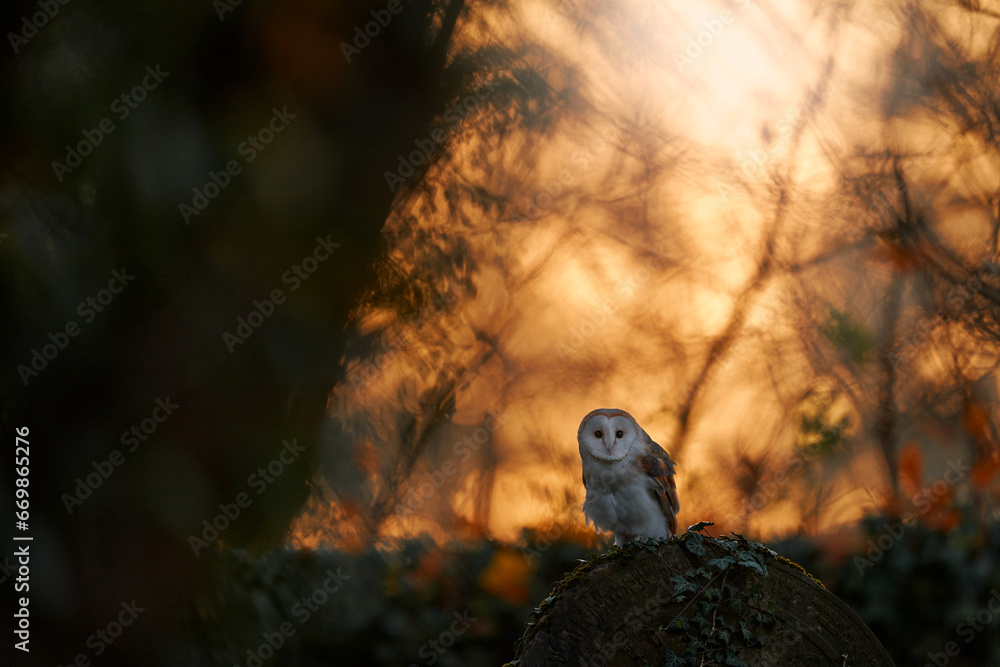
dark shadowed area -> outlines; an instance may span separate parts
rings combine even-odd
[[[896,664],[983,665],[1000,661],[1000,3],[983,1],[719,0],[713,2],[464,0],[114,2],[41,0],[3,5],[0,68],[0,451],[0,577],[4,664],[285,665],[487,665],[510,661],[530,614],[579,560],[611,543],[584,522],[576,425],[594,407],[626,408],[676,462],[681,526],[710,519],[713,535],[745,534],[806,567],[869,626]]]

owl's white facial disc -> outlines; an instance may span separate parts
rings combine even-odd
[[[581,425],[579,433],[580,443],[585,447],[589,454],[595,458],[607,461],[617,461],[626,457],[637,440],[635,426],[633,422],[620,413],[596,413],[587,417]]]

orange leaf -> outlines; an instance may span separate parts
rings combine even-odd
[[[923,260],[923,254],[914,248],[903,247],[894,242],[882,239],[883,243],[871,249],[871,257],[877,261],[885,263],[890,263],[896,271],[905,272],[919,267]]]
[[[911,441],[902,447],[899,457],[898,465],[900,482],[904,488],[905,495],[909,497],[919,492],[923,486],[922,479],[923,466],[921,449],[917,441]]]
[[[435,549],[426,553],[412,573],[416,577],[430,581],[435,580],[440,576],[445,562],[443,550],[439,549]]]
[[[994,479],[1000,471],[1000,456],[995,453],[993,457],[981,459],[974,467],[971,474],[971,482],[974,488],[982,490],[986,489],[992,486]]]
[[[522,604],[527,601],[530,592],[526,584],[532,570],[532,566],[522,554],[512,548],[499,548],[495,554],[490,564],[483,572],[480,577],[480,585],[482,589],[499,597],[512,604]]]
[[[952,507],[944,505],[943,500],[937,509],[929,518],[930,525],[937,531],[946,532],[951,530],[957,526],[960,522],[961,517],[959,512]]]
[[[964,407],[963,414],[963,423],[967,431],[977,444],[980,451],[984,453],[993,451],[995,447],[991,432],[989,414],[983,406],[973,401],[967,401]]]

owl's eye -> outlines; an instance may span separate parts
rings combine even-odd
[[[616,433],[616,438],[622,438],[623,436],[624,435],[622,430],[617,430]]]
[[[594,436],[599,439],[603,439],[603,433],[601,430],[597,430],[594,432]]]

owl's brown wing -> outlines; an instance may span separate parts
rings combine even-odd
[[[667,524],[672,534],[677,535],[677,525],[676,516],[679,510],[679,503],[674,476],[675,464],[666,452],[656,443],[649,440],[649,453],[638,459],[644,472],[656,481],[658,490],[656,497],[667,520]]]

